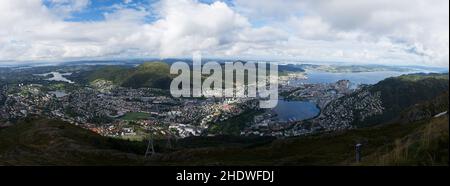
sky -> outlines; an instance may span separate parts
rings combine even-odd
[[[94,59],[181,58],[192,56],[193,52],[201,52],[204,57],[214,58],[292,61],[309,61],[363,63],[393,65],[416,65],[448,67],[449,55],[449,0],[262,0],[69,0],[0,0],[0,62],[89,60]]]

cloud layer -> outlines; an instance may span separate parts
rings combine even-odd
[[[95,59],[95,58],[174,57],[187,57],[197,50],[210,57],[280,60],[338,61],[389,64],[419,64],[448,67],[449,53],[449,2],[445,0],[398,0],[394,1],[382,0],[360,0],[356,1],[340,0],[238,0],[223,2],[219,1],[205,3],[195,0],[162,0],[155,2],[131,0],[122,1],[108,7],[93,7],[92,2],[88,0],[1,0],[0,5],[0,61]],[[90,7],[102,12],[103,19],[94,21],[83,19],[76,21],[68,21]]]

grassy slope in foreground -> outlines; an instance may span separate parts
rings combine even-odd
[[[449,143],[449,125],[448,116],[432,119],[429,123],[420,127],[405,137],[396,139],[393,143],[378,149],[378,150],[367,157],[366,160],[361,163],[361,165],[431,165],[448,166],[449,155],[449,151],[448,147]]]
[[[252,147],[188,149],[154,158],[153,163],[167,165],[359,165],[354,163],[355,154],[354,147],[355,143],[363,143],[363,161],[360,165],[448,165],[448,115],[440,118],[434,118],[429,121],[422,121],[409,124],[393,124],[370,128],[354,130],[336,134],[330,134],[277,140],[267,145]]]
[[[64,122],[42,119],[31,118],[20,122],[10,127],[0,129],[0,165],[133,165],[142,164],[142,157],[135,154],[142,154],[141,150],[146,147],[138,143],[103,137],[92,132]]]
[[[354,145],[358,142],[363,143],[363,162],[359,165],[448,165],[448,114],[441,117],[408,124],[392,124],[369,128],[354,130],[336,134],[325,134],[313,136],[284,139],[279,139],[271,142],[266,139],[231,139],[240,137],[230,137],[226,139],[231,145],[210,142],[203,140],[184,139],[179,141],[172,153],[167,151],[146,161],[142,157],[146,147],[146,142],[134,142],[102,137],[92,132],[63,122],[46,120],[44,119],[23,121],[11,127],[0,129],[0,165],[355,165],[354,160]]]

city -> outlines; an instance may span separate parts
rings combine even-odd
[[[90,176],[97,180],[125,181],[127,185],[141,176],[167,183],[189,183],[185,177],[176,181],[176,173],[200,173],[194,183],[243,183],[268,183],[263,180],[250,180],[253,174],[271,173],[275,184],[292,176],[296,183],[305,183],[303,176],[312,178],[315,184],[323,180],[346,180],[370,175],[370,181],[388,176],[397,177],[397,173],[360,171],[359,167],[382,166],[449,166],[448,106],[449,102],[449,0],[443,0],[295,0],[13,0],[0,0],[0,170],[5,166],[108,166],[107,170],[96,169],[91,173],[82,168],[74,174],[63,170],[53,174],[31,168],[32,176],[25,176],[20,168],[14,174],[31,181],[47,176],[58,177],[67,174],[70,181]],[[331,169],[328,176],[325,168],[315,166],[346,166],[359,168],[345,171]],[[128,166],[153,166],[134,171],[129,171]],[[423,177],[410,174],[402,180]],[[293,171],[284,167],[295,167]]]

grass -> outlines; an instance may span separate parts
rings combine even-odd
[[[103,137],[95,133],[64,122],[45,119],[29,118],[18,122],[13,126],[0,129],[0,165],[135,165],[142,164],[142,159],[140,155],[145,152],[146,143],[142,143]]]
[[[170,150],[164,148],[166,141],[156,141],[157,152],[163,153],[145,162],[143,161],[142,156],[146,148],[146,141],[141,142],[102,137],[90,131],[63,122],[43,119],[33,119],[22,121],[11,127],[0,129],[0,165],[145,165],[286,165],[444,165],[448,166],[448,115],[442,117],[406,124],[392,124],[337,133],[282,139],[226,136],[214,137],[201,137],[182,139],[175,143],[176,149]],[[362,143],[362,162],[358,164],[354,163],[354,147],[355,143]]]
[[[442,118],[435,118],[426,125],[419,127],[418,130],[402,138],[397,139],[394,143],[389,146],[381,148],[371,156],[367,157],[367,160],[361,165],[427,165],[448,166],[449,151],[448,147],[449,143],[449,135],[448,131],[449,129],[448,118],[440,117]]]
[[[126,113],[125,115],[120,118],[120,119],[128,121],[135,121],[148,119],[150,116],[150,114],[141,112],[129,112],[131,113]]]
[[[377,160],[383,156],[380,152],[396,152],[397,146],[401,146],[404,139],[409,137],[412,142],[419,144],[425,142],[424,138],[415,139],[410,137],[421,131],[436,122],[438,122],[442,125],[446,124],[448,130],[448,117],[430,120],[430,122],[424,121],[407,124],[393,124],[338,133],[275,140],[271,143],[261,146],[251,147],[206,148],[185,150],[164,155],[164,160],[160,159],[153,160],[159,163],[182,165],[293,165],[358,165],[354,163],[355,155],[354,144],[361,143],[364,145],[362,149],[363,163],[359,165],[393,165],[387,161],[381,162]],[[426,152],[432,151],[431,157],[446,157],[448,160],[448,131],[443,128],[435,128],[430,134],[438,136],[441,140],[431,143],[431,146],[421,146],[417,147],[421,153],[413,153],[417,155],[409,157],[416,162],[409,161],[404,164],[408,165],[425,165],[448,164],[448,161],[443,161],[442,158],[433,158],[433,161],[427,160],[428,156]],[[428,147],[432,147],[433,151]]]
[[[132,135],[128,136],[122,136],[118,139],[130,140],[128,141],[135,141],[140,142],[146,139],[147,136],[143,135]]]

